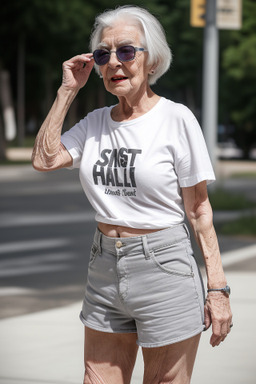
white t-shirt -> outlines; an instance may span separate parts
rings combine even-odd
[[[211,182],[215,180],[214,174],[200,126],[191,111],[183,105],[161,98],[153,108],[143,115],[133,120],[122,122],[117,122],[111,119],[111,107],[107,107],[93,111],[62,136],[62,142],[73,158],[73,167],[80,167],[80,178],[82,186],[92,206],[96,212],[96,221],[121,226],[137,228],[163,228],[182,223],[185,215],[180,188],[192,186],[204,180]]]

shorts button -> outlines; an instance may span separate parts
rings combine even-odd
[[[116,240],[116,246],[117,248],[121,248],[123,244],[122,243],[119,239],[117,242]]]

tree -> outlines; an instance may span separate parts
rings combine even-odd
[[[91,26],[95,15],[95,9],[93,3],[88,3],[81,0],[10,0],[4,1],[1,7],[0,26],[0,36],[1,40],[0,51],[0,57],[2,61],[3,67],[8,69],[11,73],[13,88],[13,94],[17,96],[17,58],[20,41],[24,41],[25,50],[26,110],[26,118],[27,122],[31,117],[38,121],[38,127],[49,109],[54,97],[57,88],[61,81],[61,65],[63,61],[79,52],[83,52],[88,50],[88,43]]]
[[[88,51],[88,46],[91,29],[96,15],[107,9],[127,4],[127,0],[96,0],[89,2],[82,0],[3,0],[1,4],[0,25],[0,58],[3,69],[10,71],[12,82],[12,93],[17,103],[17,56],[19,43],[23,40],[25,49],[26,121],[36,120],[38,129],[52,103],[61,81],[62,62],[75,54]],[[241,132],[239,143],[250,135],[250,143],[255,142],[253,137],[255,130],[255,62],[256,58],[255,29],[255,19],[256,3],[252,0],[243,0],[243,28],[239,31],[220,31],[220,97],[219,106],[221,123],[231,123],[238,127],[237,132]],[[188,105],[200,119],[202,75],[203,28],[191,28],[190,23],[190,0],[149,0],[145,3],[141,0],[134,0],[133,4],[145,7],[159,18],[166,32],[167,40],[173,52],[173,62],[169,71],[157,83],[153,88],[157,93]],[[92,75],[86,89],[80,91],[70,110],[67,127],[84,115],[91,109],[116,102],[116,98],[105,92],[102,82],[96,75]]]

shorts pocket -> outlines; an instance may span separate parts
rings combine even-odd
[[[166,273],[171,274],[187,277],[193,276],[193,271],[191,263],[187,253],[187,244],[183,242],[178,243],[164,246],[160,248],[154,249],[151,251],[152,258],[156,266]]]
[[[99,251],[98,246],[94,243],[93,243],[91,248],[89,262],[89,267],[92,266],[92,265],[94,262],[96,258],[99,253]]]

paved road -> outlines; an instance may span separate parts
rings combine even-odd
[[[78,320],[78,315],[81,305],[87,266],[87,256],[94,228],[93,214],[81,190],[76,172],[60,171],[48,174],[39,174],[27,166],[17,168],[0,168],[0,318],[0,384],[55,384],[60,383],[73,384],[81,382],[83,371],[83,328]],[[256,251],[254,239],[220,238],[220,242],[224,255],[223,260],[228,280],[232,288],[232,307],[234,315],[234,327],[228,340],[217,349],[212,349],[209,345],[209,332],[203,334],[199,350],[192,383],[199,384],[254,384],[256,375],[255,360],[255,348],[256,296],[255,292],[256,266]],[[138,384],[142,382],[143,364],[141,354],[139,354],[132,382]],[[237,188],[232,180],[225,183],[227,187]],[[250,194],[251,181],[243,186]]]
[[[68,304],[82,298],[87,268],[87,257],[94,228],[94,215],[81,189],[76,171],[72,172],[66,170],[45,174],[41,174],[28,167],[23,167],[15,169],[0,169],[0,290],[1,318],[45,309]]]
[[[1,307],[0,318],[14,316],[69,304],[82,299],[87,268],[88,255],[95,226],[94,219],[94,213],[85,197],[80,185],[77,171],[62,170],[49,173],[40,173],[33,170],[31,166],[21,166],[19,167],[0,167],[0,303]],[[219,237],[222,252],[254,244],[254,239],[246,239]],[[198,260],[202,264],[198,249],[196,252]]]

